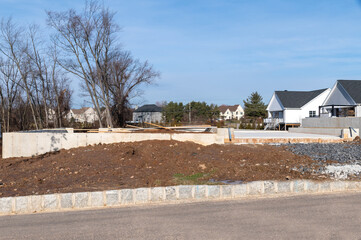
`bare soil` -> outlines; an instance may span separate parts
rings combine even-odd
[[[266,145],[218,145],[204,146],[189,142],[165,141],[144,141],[144,142],[97,145],[61,151],[31,158],[0,159],[0,197],[51,193],[89,191],[130,188],[164,186],[180,184],[211,184],[210,181],[216,182],[225,180],[240,181],[302,179],[323,179],[327,176],[314,175],[308,172],[302,173],[291,169],[302,167],[314,168],[314,161],[308,157],[295,155],[284,148]]]

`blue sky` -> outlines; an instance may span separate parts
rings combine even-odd
[[[278,0],[134,0],[104,0],[104,5],[117,12],[116,19],[122,30],[120,38],[125,49],[131,51],[134,56],[142,60],[147,60],[162,74],[156,85],[145,88],[143,98],[134,99],[133,104],[153,103],[159,101],[204,101],[217,104],[239,104],[254,91],[259,91],[267,104],[274,90],[310,90],[331,87],[337,79],[361,79],[361,3],[355,0],[304,0],[300,1]],[[53,10],[80,9],[84,1],[0,0],[0,17],[11,16],[21,23],[34,22],[45,26],[45,9]],[[78,93],[74,92],[74,106],[81,106],[83,102]],[[74,82],[73,89],[79,90],[78,83]]]

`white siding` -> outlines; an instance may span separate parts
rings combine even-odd
[[[267,109],[269,112],[272,111],[282,111],[284,109],[281,103],[275,93],[274,93],[271,99],[269,104],[268,105]]]
[[[330,93],[330,89],[325,90],[325,91],[309,102],[300,109],[285,109],[284,112],[284,119],[285,123],[301,123],[301,119],[309,117],[309,112],[311,111],[315,111],[317,116],[319,116],[319,106],[321,106],[329,94]]]
[[[356,108],[355,106],[355,117],[361,117],[361,106],[357,106]]]
[[[160,112],[133,112],[133,121],[140,121],[154,123],[158,123],[162,121],[162,113]]]
[[[286,123],[300,123],[302,117],[301,112],[303,112],[299,109],[285,109],[283,112],[283,116],[285,124]]]
[[[355,105],[355,103],[349,95],[343,88],[339,83],[336,83],[331,92],[322,105]]]
[[[316,111],[316,115],[319,116],[319,106],[323,105],[323,104],[325,100],[328,96],[329,95],[331,90],[329,89],[328,89],[322,93],[308,103],[302,107],[302,118],[310,117],[309,116],[309,111]]]

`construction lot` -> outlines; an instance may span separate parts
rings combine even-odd
[[[311,144],[257,145],[248,144],[240,145],[227,144],[203,146],[195,143],[163,140],[157,140],[128,143],[100,144],[60,151],[30,158],[19,158],[1,159],[0,164],[0,197],[44,194],[50,193],[90,191],[117,189],[192,184],[228,184],[260,180],[312,179],[322,181],[334,178],[351,179],[359,179],[359,173],[358,168],[361,161],[361,145],[358,139],[350,143],[339,143],[331,145],[315,143]],[[348,168],[351,164],[351,170],[339,169],[329,169],[329,166],[335,167],[341,165]],[[341,160],[335,156],[348,156]]]

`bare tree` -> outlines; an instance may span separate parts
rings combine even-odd
[[[21,77],[22,82],[21,87],[25,90],[27,98],[28,103],[31,109],[33,119],[34,123],[36,129],[39,129],[39,121],[38,123],[39,116],[35,108],[33,100],[32,95],[31,87],[29,83],[29,60],[26,56],[27,47],[27,43],[24,41],[23,30],[15,24],[13,23],[11,17],[6,21],[2,19],[0,26],[0,35],[1,39],[0,44],[0,51],[10,60],[14,63]]]
[[[114,120],[120,126],[124,125],[124,114],[126,114],[126,108],[129,104],[130,99],[140,93],[139,86],[152,83],[159,75],[147,62],[143,63],[132,58],[128,52],[121,51],[120,45],[117,40],[117,35],[120,29],[114,20],[114,14],[108,9],[98,5],[95,1],[90,1],[82,12],[78,13],[74,10],[69,10],[65,12],[56,12],[48,11],[48,25],[57,31],[53,40],[62,51],[62,57],[58,63],[67,71],[83,80],[83,85],[87,92],[97,112],[100,126],[102,126],[102,116],[101,107],[105,107],[105,116],[107,125],[113,127]]]
[[[109,10],[99,6],[94,1],[87,4],[83,12],[78,13],[74,10],[70,10],[66,12],[56,12],[48,11],[48,25],[55,29],[54,42],[62,51],[62,58],[58,58],[59,63],[65,70],[82,79],[84,84],[98,115],[100,125],[102,128],[101,117],[102,119],[101,107],[104,106],[106,110],[106,117],[107,125],[113,126],[110,110],[108,87],[106,84],[107,74],[107,66],[111,59],[113,43],[113,36],[118,30],[117,25],[113,24],[113,15]]]
[[[129,104],[132,98],[139,96],[142,92],[140,87],[143,85],[147,85],[152,84],[155,79],[159,77],[160,74],[156,71],[153,68],[147,61],[143,63],[138,60],[133,59],[129,52],[122,51],[118,53],[117,57],[111,62],[109,83],[107,83],[112,99],[113,113],[117,122],[118,126],[123,126],[125,123],[125,117],[129,109]]]
[[[1,116],[3,124],[3,131],[7,133],[10,129],[10,124],[12,120],[12,114],[15,100],[18,95],[20,90],[18,86],[20,80],[19,75],[17,68],[14,63],[9,60],[5,62],[0,57],[0,87],[1,109]]]

